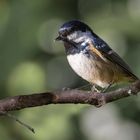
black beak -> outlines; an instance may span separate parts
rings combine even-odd
[[[60,36],[57,37],[57,39],[56,37],[54,41],[64,41],[69,43],[75,47],[76,48],[78,47],[76,45],[78,44],[75,44],[75,43],[64,38]]]
[[[63,39],[59,36],[54,40],[57,41],[61,41]]]

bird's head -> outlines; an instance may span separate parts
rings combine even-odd
[[[76,44],[74,45],[80,44],[84,42],[88,39],[92,37],[93,33],[89,26],[82,22],[77,20],[73,20],[68,22],[67,22],[63,24],[60,28],[58,34],[59,32],[59,36],[55,39],[58,40],[60,40],[69,44],[74,44],[72,45]]]

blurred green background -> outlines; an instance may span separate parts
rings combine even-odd
[[[140,12],[140,0],[88,0],[8,0],[0,0],[0,92],[1,98],[11,96],[22,94],[28,94],[34,92],[42,92],[48,90],[53,90],[65,87],[76,88],[87,83],[81,79],[72,71],[67,62],[62,43],[58,42],[54,43],[54,39],[57,35],[58,28],[65,22],[72,19],[79,19],[85,22],[114,49],[125,59],[132,68],[135,74],[140,77]],[[0,117],[0,137],[4,140],[76,140],[140,140],[140,96],[136,97],[132,97],[108,104],[101,108],[97,109],[95,107],[86,105],[50,105],[42,107],[32,108],[14,112],[17,117],[34,128],[37,133],[33,134],[12,120],[4,117]]]

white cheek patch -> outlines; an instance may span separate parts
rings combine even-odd
[[[78,43],[82,42],[86,40],[87,41],[89,41],[89,37],[90,39],[92,35],[91,36],[91,32],[88,31],[84,32],[80,31],[76,31],[67,36],[68,39],[74,42]]]
[[[71,40],[75,40],[76,39],[78,35],[78,31],[76,31],[67,36],[68,39]],[[81,32],[81,31],[80,30],[80,32]]]
[[[74,42],[79,43],[83,41],[84,40],[84,36],[80,37],[79,37],[74,40]]]

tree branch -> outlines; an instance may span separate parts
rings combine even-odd
[[[79,104],[77,103],[86,104],[90,104],[99,107],[105,104],[122,98],[127,97],[131,95],[136,95],[140,90],[140,80],[136,82],[131,84],[130,86],[118,89],[117,90],[105,93],[100,93],[88,91],[78,90],[73,89],[65,90],[60,90],[42,93],[33,94],[29,95],[23,95],[5,98],[0,100],[0,112],[6,112],[10,111],[19,110],[26,108],[39,106],[51,104],[61,104],[70,103]]]

